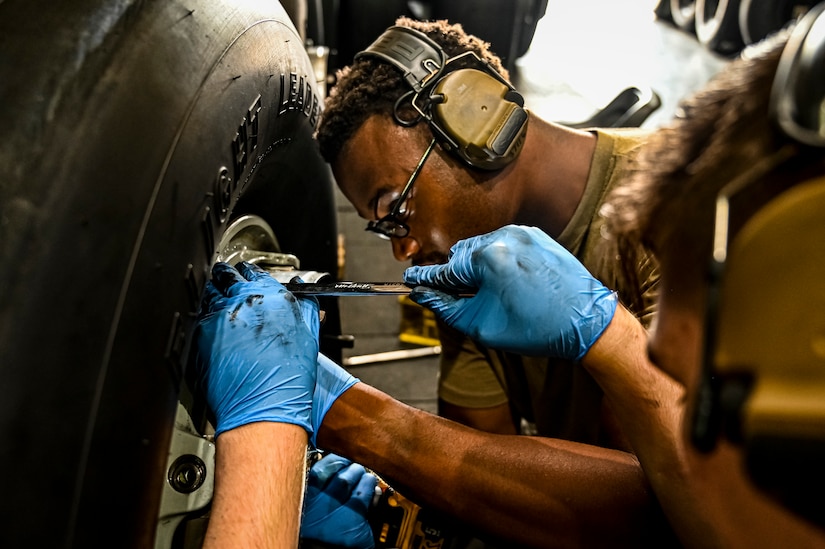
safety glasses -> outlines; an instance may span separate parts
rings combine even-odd
[[[380,237],[384,239],[397,238],[405,238],[409,233],[409,227],[402,221],[408,216],[407,205],[407,198],[426,161],[436,144],[436,140],[433,139],[423,154],[399,196],[395,201],[393,208],[387,215],[376,221],[369,221],[365,230],[375,233]]]

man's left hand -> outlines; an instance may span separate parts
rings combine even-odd
[[[362,466],[335,454],[328,454],[311,467],[305,499],[305,509],[301,527],[301,537],[340,546],[358,549],[372,549],[375,545],[373,534],[367,519],[367,515],[378,480],[376,476],[370,473]]]
[[[196,365],[199,381],[203,384],[208,403],[216,417],[216,434],[253,422],[269,421],[299,425],[312,434],[311,405],[315,386],[320,322],[318,304],[314,300],[296,298],[266,272],[248,263],[242,263],[237,270],[225,263],[217,263],[213,269],[213,279],[207,286],[195,338],[197,349]]]

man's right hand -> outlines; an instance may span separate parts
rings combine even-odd
[[[405,271],[405,282],[415,287],[409,298],[433,310],[436,315],[447,323],[488,347],[530,355],[580,360],[610,323],[617,306],[617,297],[589,273],[573,255],[537,228],[510,225],[487,234],[460,241],[451,248],[449,262],[443,265],[412,267]],[[456,297],[460,292],[476,291],[474,297]]]

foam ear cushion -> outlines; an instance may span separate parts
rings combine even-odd
[[[520,96],[513,97],[512,89],[490,75],[475,69],[461,69],[448,74],[435,86],[432,96],[436,98],[433,109],[433,122],[456,143],[458,154],[472,165],[483,168],[497,168],[513,159],[520,150],[527,122],[527,114],[521,107]]]

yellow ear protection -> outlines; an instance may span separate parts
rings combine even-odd
[[[825,510],[812,489],[825,481],[825,278],[825,174],[821,163],[825,150],[825,4],[821,2],[798,22],[781,55],[771,95],[771,114],[781,132],[791,139],[775,153],[755,164],[720,191],[717,201],[702,376],[691,426],[693,444],[703,452],[713,449],[720,435],[744,446],[747,466],[754,481],[791,508],[819,522],[825,521]],[[808,174],[799,184],[782,177],[783,171],[803,171]]]
[[[519,154],[524,142],[528,118],[523,106],[523,97],[487,63],[470,51],[448,59],[440,46],[423,33],[407,27],[393,26],[388,29],[369,47],[356,55],[356,59],[367,56],[377,57],[397,67],[403,74],[411,89],[395,105],[394,118],[400,125],[410,126],[423,119],[428,122],[434,135],[444,149],[454,153],[470,166],[487,170],[501,169]],[[413,120],[403,115],[408,100],[417,113]]]

